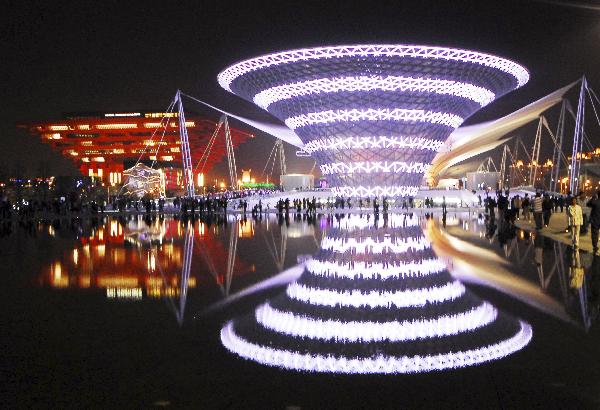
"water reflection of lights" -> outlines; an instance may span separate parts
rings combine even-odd
[[[281,311],[272,307],[267,303],[260,306],[255,312],[257,322],[266,328],[289,335],[314,339],[331,340],[353,342],[359,341],[366,342],[386,340],[391,341],[404,341],[453,335],[479,328],[488,324],[495,320],[497,316],[497,311],[490,303],[485,302],[469,311],[451,315],[443,315],[435,319],[423,320],[419,319],[413,320],[381,322],[367,322],[312,319],[286,311]]]
[[[320,251],[307,263],[304,273],[287,287],[284,293],[258,307],[253,313],[227,323],[221,331],[221,341],[226,348],[244,358],[287,369],[342,373],[409,373],[463,367],[501,358],[523,348],[532,337],[531,326],[499,311],[488,302],[482,301],[451,277],[441,261],[437,259],[414,218],[396,218],[389,226],[364,228],[364,218],[349,215],[340,225],[350,229],[332,229],[322,242]]]
[[[73,248],[68,257],[51,263],[48,283],[55,288],[77,287],[82,288],[98,288],[105,289],[107,298],[140,300],[144,295],[151,298],[180,296],[180,275],[183,261],[182,244],[171,241],[153,249],[148,242],[141,242],[142,237],[148,238],[153,235],[144,236],[144,230],[148,229],[163,233],[176,221],[161,222],[159,227],[154,221],[149,228],[141,218],[137,221],[131,221],[124,226],[117,219],[108,220],[105,227],[92,228],[90,236],[81,236],[82,245]],[[123,247],[126,237],[135,238],[134,243],[149,248],[145,250]],[[197,282],[195,277],[190,277],[186,279],[186,287],[194,288]],[[166,277],[156,276],[159,264],[166,273]],[[134,232],[129,231],[129,227],[134,227]]]
[[[365,238],[361,240],[354,238],[338,238],[325,237],[322,239],[321,246],[324,249],[331,249],[336,252],[343,253],[352,250],[357,253],[367,253],[380,254],[386,251],[393,253],[403,253],[411,249],[418,251],[428,247],[428,241],[422,236],[417,238],[402,238],[395,240],[387,237],[380,241],[374,240],[370,238]]]
[[[361,214],[357,215],[353,215],[347,218],[341,218],[337,223],[337,227],[347,232],[351,230],[372,228],[378,219],[373,217],[373,219],[370,214],[364,215]],[[417,216],[410,214],[402,214],[392,213],[386,215],[388,226],[403,227],[415,227],[420,225],[421,221]]]
[[[307,262],[307,269],[313,274],[323,276],[329,276],[341,278],[378,278],[382,279],[412,277],[417,276],[425,276],[440,272],[446,268],[445,263],[436,258],[432,258],[417,262],[400,263],[396,265],[390,264],[360,262],[362,261],[352,262],[352,267],[341,264],[313,259]]]
[[[225,227],[220,220],[211,226],[212,221],[206,222],[192,219],[158,218],[150,216],[137,216],[132,218],[107,219],[99,226],[83,221],[80,232],[79,243],[44,269],[40,283],[56,288],[102,289],[107,299],[139,301],[145,298],[160,298],[165,300],[181,325],[183,321],[188,290],[196,288],[200,281],[196,276],[200,270],[192,271],[192,258],[200,256],[206,260],[217,283],[224,293],[228,294],[234,278],[234,274],[254,271],[254,267],[239,260],[235,249],[240,227],[243,235],[254,235],[254,220],[245,221],[228,217],[229,226]],[[229,239],[229,247],[213,234],[215,228],[222,233],[227,232]],[[47,226],[40,223],[40,229],[46,232]],[[182,232],[184,236],[178,236],[177,232]]]
[[[552,295],[548,286],[550,281],[553,277],[558,279],[561,296],[565,297],[568,283],[566,262],[568,255],[565,251],[566,246],[555,242],[551,253],[553,260],[546,260],[543,256],[542,236],[534,236],[524,232],[522,244],[518,234],[510,243],[510,246],[503,247],[505,259],[491,250],[466,242],[453,235],[441,230],[433,224],[429,224],[425,232],[427,237],[433,242],[438,254],[452,261],[451,267],[453,276],[464,282],[491,287],[512,297],[544,313],[571,324],[577,325],[564,306],[568,304],[566,298],[561,302]],[[524,276],[532,267],[536,270],[539,283],[532,282]],[[449,232],[463,235],[464,231],[449,230]],[[477,237],[484,238],[486,234],[478,231]],[[516,264],[515,272],[510,268],[511,262]],[[490,243],[495,239],[491,238]]]
[[[290,284],[285,291],[290,298],[315,305],[330,306],[368,307],[372,308],[383,307],[413,307],[453,300],[463,295],[465,291],[464,286],[457,281],[452,281],[438,287],[424,288],[391,292],[382,291],[378,289],[368,292],[357,289],[349,291],[343,291],[313,288],[296,283]]]
[[[115,298],[122,299],[142,299],[142,288],[106,288],[106,294],[107,298],[111,299]]]
[[[452,277],[436,257],[429,243],[411,218],[397,218],[383,228],[363,227],[364,218],[348,216],[348,222],[339,224],[351,229],[331,229],[321,244],[321,249],[307,265],[304,273],[278,296],[262,304],[252,313],[226,323],[221,331],[221,341],[227,349],[240,356],[263,364],[296,370],[342,373],[411,373],[470,366],[504,357],[527,346],[532,336],[531,326],[499,311],[489,303],[478,298]]]
[[[238,231],[238,237],[241,238],[252,238],[254,235],[254,228],[253,221],[243,221],[239,220],[241,221],[237,221]]]
[[[519,321],[520,328],[515,335],[500,342],[483,347],[461,351],[442,354],[403,356],[390,356],[382,354],[363,358],[355,358],[337,357],[333,355],[307,354],[279,349],[251,343],[243,339],[236,333],[232,322],[228,322],[221,331],[221,339],[225,347],[244,358],[268,365],[282,367],[287,369],[317,372],[346,373],[357,373],[361,374],[380,373],[386,374],[395,373],[412,373],[425,372],[471,366],[505,357],[525,347],[532,338],[532,329],[527,323]]]

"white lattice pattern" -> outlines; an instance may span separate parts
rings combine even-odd
[[[267,365],[280,367],[285,369],[315,372],[322,372],[352,374],[371,374],[416,373],[465,367],[470,366],[502,358],[521,349],[527,345],[533,336],[531,326],[519,320],[519,330],[514,336],[494,344],[464,351],[457,351],[431,355],[399,356],[379,355],[363,358],[351,358],[328,355],[301,353],[264,346],[249,342],[236,334],[232,322],[228,322],[221,330],[221,340],[224,346],[229,350],[244,358]]]
[[[465,288],[458,280],[439,286],[391,292],[376,290],[369,292],[363,292],[357,289],[342,291],[310,287],[294,282],[287,287],[286,292],[290,298],[313,305],[352,307],[389,308],[394,307],[399,308],[424,306],[429,303],[439,303],[456,299],[465,293]]]
[[[370,218],[366,218],[363,214],[359,215],[348,214],[345,218],[340,219],[335,225],[347,232],[373,227],[373,222]],[[388,227],[404,227],[402,228],[420,226],[421,222],[418,216],[396,213],[388,214]]]
[[[495,97],[494,93],[484,88],[472,84],[449,80],[407,77],[403,76],[350,76],[348,77],[324,78],[287,84],[266,89],[254,96],[253,100],[257,105],[266,110],[272,104],[276,102],[306,95],[335,93],[340,92],[364,92],[376,90],[380,91],[401,92],[429,93],[461,97],[474,101],[483,107],[493,101]]]
[[[476,64],[500,70],[514,77],[517,81],[519,87],[525,84],[529,79],[529,74],[524,67],[510,60],[488,54],[465,50],[440,47],[435,47],[408,45],[349,45],[300,49],[270,54],[243,61],[227,68],[218,75],[218,83],[227,90],[231,91],[230,85],[238,77],[253,71],[278,65],[312,60],[353,57],[404,57],[451,61]]]
[[[344,342],[370,342],[381,341],[398,342],[455,335],[461,333],[475,330],[489,324],[497,318],[497,310],[485,301],[479,306],[467,311],[451,315],[443,315],[434,319],[379,322],[372,322],[328,320],[315,319],[276,309],[266,303],[258,307],[255,312],[256,321],[264,327],[273,331],[296,337],[324,340],[332,340]]]
[[[385,136],[375,136],[371,137],[339,137],[320,139],[310,141],[304,145],[302,149],[309,153],[328,150],[368,149],[380,149],[397,148],[421,150],[439,151],[444,144],[444,141],[420,137],[407,137],[401,136],[397,137]]]
[[[419,186],[364,186],[358,185],[360,186],[345,186],[331,187],[332,194],[347,197],[358,197],[362,198],[367,197],[396,197],[415,196],[419,190]]]
[[[447,265],[436,257],[418,262],[412,262],[397,264],[370,263],[358,261],[352,262],[352,266],[332,262],[313,259],[307,262],[306,267],[311,274],[325,277],[355,279],[378,279],[382,280],[418,277],[424,277],[444,271]]]
[[[381,173],[425,173],[431,165],[419,162],[389,161],[376,161],[370,162],[366,162],[352,162],[346,163],[342,162],[319,165],[322,175],[339,174],[368,173],[376,172]]]
[[[463,118],[455,114],[438,112],[415,109],[393,108],[371,108],[367,109],[330,110],[319,112],[315,112],[304,114],[289,118],[284,121],[287,126],[292,130],[309,125],[326,124],[340,122],[375,121],[390,121],[440,124],[454,129],[462,124]]]
[[[354,237],[346,238],[337,238],[324,236],[321,242],[321,249],[330,249],[336,252],[343,253],[351,250],[358,254],[363,253],[381,254],[382,252],[399,253],[403,253],[411,249],[415,251],[420,251],[431,247],[430,242],[423,236],[415,238],[395,238],[393,239],[389,236],[383,237],[382,240],[375,240],[369,237],[358,240]]]

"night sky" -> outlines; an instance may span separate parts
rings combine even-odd
[[[17,121],[60,118],[62,112],[85,111],[127,111],[166,108],[178,88],[205,101],[246,116],[276,122],[274,118],[220,88],[215,77],[225,67],[240,60],[266,53],[310,46],[368,43],[409,43],[465,48],[499,55],[517,61],[529,69],[532,78],[526,86],[496,101],[467,121],[471,123],[501,117],[587,74],[591,88],[600,87],[600,4],[570,2],[568,7],[557,2],[515,1],[419,1],[361,2],[347,1],[231,2],[226,1],[160,2],[10,1],[3,7],[0,27],[1,61],[0,160],[0,178],[8,174],[41,175],[64,175],[77,173],[73,163],[14,126]],[[254,174],[261,172],[274,141],[273,137],[256,132],[257,138],[241,147],[237,154],[238,168],[252,168]],[[307,172],[313,164],[312,160],[294,158],[295,148],[287,146],[288,172]],[[535,132],[535,124],[515,132],[531,145]],[[190,110],[218,118],[216,114],[189,103]],[[555,124],[557,114],[549,114],[550,124]],[[232,126],[245,127],[233,120]]]

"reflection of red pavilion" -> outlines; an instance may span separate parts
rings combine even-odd
[[[178,296],[180,292],[184,253],[185,224],[175,219],[157,220],[148,224],[140,217],[123,225],[117,220],[109,220],[106,224],[95,229],[90,236],[85,236],[80,239],[80,244],[65,253],[62,258],[51,263],[42,276],[41,283],[57,288],[99,288],[106,289],[108,298],[142,298],[144,293],[147,297],[163,297]],[[194,226],[194,247],[192,251],[193,268],[187,283],[189,288],[195,288],[200,281],[222,285],[226,274],[229,255],[223,243],[218,237],[219,225],[209,226],[198,220]],[[241,261],[235,254],[235,275],[242,274],[251,270],[251,266]],[[215,279],[208,275],[209,271],[217,272]],[[230,227],[238,234],[237,227]],[[147,246],[151,241],[154,246]]]
[[[182,186],[181,158],[178,113],[146,112],[69,114],[58,120],[26,123],[18,126],[29,130],[31,134],[37,136],[67,157],[75,161],[83,175],[95,177],[112,185],[122,182],[122,173],[124,168],[134,164],[143,152],[142,160],[156,161],[157,167],[163,169],[167,189],[175,189]],[[197,164],[217,126],[213,120],[190,115],[186,120],[193,165]],[[208,170],[226,154],[225,137],[216,139],[208,157],[204,172]],[[254,136],[249,133],[231,127],[231,136],[234,147]]]

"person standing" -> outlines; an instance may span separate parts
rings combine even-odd
[[[514,198],[514,215],[518,221],[520,218],[520,210],[522,207],[522,201],[519,195],[516,195]]]
[[[549,226],[551,216],[554,208],[554,204],[552,200],[548,194],[545,194],[542,202],[543,216],[544,226],[547,227]]]
[[[600,191],[598,191],[596,195],[589,201],[587,203],[587,207],[591,208],[590,217],[591,240],[592,242],[594,255],[598,250],[598,235],[600,227]]]
[[[540,230],[543,227],[542,222],[542,212],[543,210],[542,205],[543,201],[539,192],[537,192],[535,197],[533,201],[533,206],[534,220],[536,225],[536,229]]]
[[[577,204],[577,200],[574,196],[571,203],[568,208],[568,214],[569,224],[571,235],[572,244],[575,250],[579,248],[579,243],[580,229],[583,222],[583,214],[581,206]]]
[[[530,201],[529,197],[527,193],[525,193],[525,195],[521,205],[524,219],[526,221],[530,221]]]

